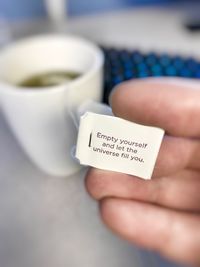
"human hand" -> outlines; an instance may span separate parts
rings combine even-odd
[[[105,223],[115,232],[124,238],[140,246],[156,251],[173,260],[200,266],[200,83],[191,80],[173,79],[148,79],[141,81],[133,81],[122,84],[115,89],[110,100],[114,114],[127,120],[143,124],[161,127],[166,131],[157,160],[152,179],[146,181],[130,175],[96,169],[92,169],[87,173],[86,186],[90,194],[96,199],[100,201],[100,212]]]

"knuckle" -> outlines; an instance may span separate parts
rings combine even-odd
[[[106,189],[105,185],[105,181],[104,178],[98,175],[94,175],[96,174],[92,171],[87,176],[85,182],[86,188],[88,192],[93,198],[98,200],[104,197],[105,193],[105,189]]]
[[[159,204],[163,204],[167,202],[168,202],[169,197],[170,197],[168,192],[165,191],[169,191],[168,183],[168,179],[165,177],[159,177],[161,178],[157,178],[151,181],[155,182],[154,183],[155,190],[154,191],[153,199],[153,203]],[[168,190],[165,189],[167,188]]]

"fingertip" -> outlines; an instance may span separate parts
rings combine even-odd
[[[136,84],[141,81],[132,80],[130,81],[126,81],[122,83],[121,83],[113,88],[110,94],[109,99],[109,103],[112,108],[114,114],[117,115],[118,111],[119,106],[120,107],[124,100],[126,93],[127,89],[131,87],[132,88],[133,88],[135,84]]]
[[[106,224],[108,226],[112,229],[118,232],[119,231],[115,228],[119,228],[114,224],[116,224],[119,218],[119,211],[118,200],[113,198],[105,198],[100,201],[100,213],[103,220]]]
[[[139,88],[144,85],[145,87],[148,86],[149,83],[152,83],[157,82],[155,83],[163,82],[162,78],[158,77],[159,78],[150,77],[146,77],[148,78],[140,79],[134,79],[126,81],[123,82],[115,86],[112,90],[109,97],[109,104],[112,106],[118,99],[121,100],[121,93],[123,97],[125,91],[123,90],[129,89],[134,90],[132,89],[140,87]]]
[[[115,104],[116,100],[117,99],[119,94],[121,91],[122,90],[126,87],[126,82],[122,82],[124,83],[120,83],[120,84],[115,86],[112,90],[109,96],[108,103],[109,101],[109,105],[112,107],[112,111]]]
[[[137,215],[134,219],[133,208],[134,210],[134,206],[137,211],[138,205],[135,201],[126,200],[118,198],[106,198],[100,201],[100,210],[101,216],[106,225],[113,231],[126,239],[131,241],[135,240],[137,234],[133,228],[132,229],[133,224],[133,220],[138,220]]]
[[[96,183],[96,176],[97,170],[93,168],[90,168],[87,173],[85,179],[85,186],[87,191],[92,198],[97,199],[98,199],[98,197],[96,193],[96,188],[98,185]]]
[[[115,115],[128,120],[140,123],[148,124],[151,120],[151,119],[155,112],[157,115],[158,109],[157,111],[159,100],[159,96],[161,95],[160,91],[160,84],[162,84],[162,80],[154,78],[148,78],[144,79],[136,79],[127,81],[120,84],[115,87],[110,96],[110,102],[113,112]],[[157,98],[157,102],[153,101]],[[153,104],[153,109],[152,107]]]
[[[91,197],[97,200],[99,200],[103,198],[106,193],[107,190],[106,189],[107,183],[105,183],[106,177],[107,176],[109,176],[109,172],[107,171],[102,170],[94,168],[91,168],[88,172],[85,179],[85,185],[87,190]]]

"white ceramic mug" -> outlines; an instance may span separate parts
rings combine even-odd
[[[0,106],[14,134],[32,161],[45,172],[57,176],[67,176],[77,171],[81,166],[71,158],[71,148],[75,145],[76,141],[77,131],[70,115],[84,102],[89,99],[96,101],[100,101],[102,96],[102,77],[103,55],[100,49],[96,46],[88,41],[75,37],[67,35],[42,35],[25,39],[17,42],[4,49],[0,52]],[[82,75],[66,84],[39,89],[25,88],[16,85],[20,82],[34,74],[56,70],[73,71],[82,73]]]

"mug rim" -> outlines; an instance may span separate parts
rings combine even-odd
[[[0,78],[0,85],[6,87],[6,90],[10,90],[14,93],[35,94],[41,94],[47,92],[49,93],[50,91],[54,92],[59,90],[66,89],[69,87],[79,85],[79,83],[83,83],[87,80],[91,78],[101,66],[103,66],[104,61],[104,57],[103,52],[96,44],[89,40],[82,37],[71,34],[61,34],[55,33],[51,34],[47,33],[48,34],[43,34],[33,35],[29,37],[25,37],[18,40],[1,49],[0,54],[0,59],[3,54],[3,53],[7,52],[12,49],[17,45],[25,44],[27,41],[27,43],[31,41],[40,40],[44,41],[48,39],[56,39],[65,40],[70,39],[78,42],[88,47],[93,50],[94,54],[94,59],[92,63],[92,67],[91,65],[88,70],[75,79],[69,82],[65,83],[65,82],[57,85],[41,87],[43,89],[38,91],[39,87],[23,87],[4,81],[3,82]]]

